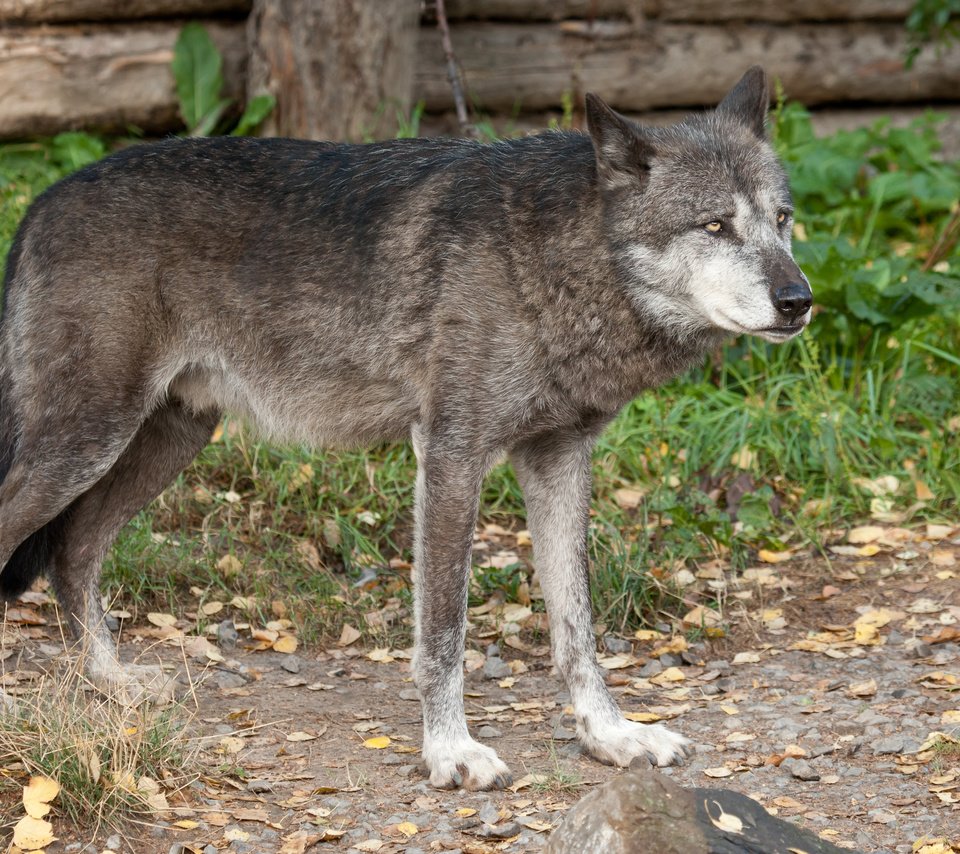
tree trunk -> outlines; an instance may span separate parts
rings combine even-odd
[[[411,109],[420,6],[419,0],[255,0],[247,28],[250,53],[248,77],[248,96],[269,92],[278,99],[275,110],[261,128],[260,134],[315,139],[354,140],[389,137],[397,133],[398,115],[405,121]]]

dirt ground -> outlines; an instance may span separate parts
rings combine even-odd
[[[686,766],[663,770],[683,785],[730,787],[749,795],[783,818],[800,823],[839,845],[866,851],[910,852],[917,839],[943,837],[960,847],[960,539],[917,537],[912,542],[886,531],[871,545],[846,546],[847,554],[761,566],[738,579],[725,578],[722,605],[726,634],[697,640],[695,634],[601,642],[601,660],[623,710],[642,720],[664,720],[697,743],[696,752]],[[328,648],[275,652],[270,633],[255,642],[239,620],[239,643],[216,662],[188,640],[186,659],[175,631],[141,621],[124,628],[120,648],[125,659],[160,654],[170,669],[181,670],[187,660],[195,685],[186,702],[193,732],[204,735],[200,778],[182,794],[167,793],[171,810],[119,834],[103,829],[95,839],[54,812],[51,817],[58,839],[49,852],[123,850],[146,854],[334,851],[427,852],[537,851],[581,795],[621,772],[581,755],[562,684],[550,664],[542,635],[503,627],[517,611],[474,613],[468,642],[466,702],[472,733],[495,748],[514,771],[514,789],[495,793],[432,790],[419,769],[420,713],[405,651],[373,649],[361,639]],[[57,627],[33,625],[19,649],[3,663],[8,691],[29,690],[29,681],[15,675],[43,666]],[[0,842],[21,813],[7,797]]]

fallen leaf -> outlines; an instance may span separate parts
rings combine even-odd
[[[250,837],[250,833],[239,828],[229,828],[224,833],[223,839],[227,842],[247,842]]]
[[[305,731],[296,731],[286,735],[286,740],[289,742],[304,742],[317,739],[319,736]]]
[[[884,536],[885,530],[882,526],[866,526],[856,527],[850,530],[847,537],[848,543],[860,545],[874,542]]]
[[[387,736],[379,736],[375,737],[369,738],[363,742],[364,747],[371,749],[383,749],[387,747],[391,744],[391,739]]]
[[[522,789],[533,785],[537,785],[546,782],[548,779],[548,775],[539,773],[531,773],[526,775],[509,787],[514,793]]]
[[[714,826],[726,832],[731,833],[742,834],[743,828],[743,823],[737,816],[725,812],[719,802],[715,801],[711,802],[719,809],[719,814],[717,818],[713,816],[708,802],[704,800],[704,807],[711,822]]]
[[[724,767],[719,767],[715,768],[704,769],[703,773],[707,776],[714,778],[722,778],[731,776],[733,772],[730,768]]]
[[[361,633],[354,626],[344,623],[338,643],[339,646],[348,646],[352,644],[361,637]]]
[[[298,642],[297,638],[291,635],[285,635],[280,637],[273,643],[272,648],[274,651],[285,654],[292,654],[298,647]]]
[[[740,652],[735,655],[732,663],[736,665],[748,663],[757,663],[760,661],[760,657],[759,653],[750,651]]]
[[[56,798],[60,791],[60,785],[56,780],[43,776],[30,777],[28,785],[23,789],[22,800],[28,816],[37,819],[43,818],[51,809],[50,802]]]
[[[931,501],[935,499],[935,495],[923,481],[915,480],[914,483],[916,498],[919,501]]]
[[[762,562],[773,564],[785,561],[790,559],[793,557],[793,553],[789,551],[781,551],[777,552],[765,549],[761,549],[758,553],[758,557]]]
[[[653,723],[663,719],[661,715],[651,712],[627,712],[623,714],[626,719],[634,722],[645,723]]]
[[[370,839],[356,844],[352,846],[352,849],[364,852],[376,852],[380,850],[384,844],[381,840],[375,839]]]
[[[227,554],[220,558],[217,563],[217,569],[225,576],[229,578],[239,573],[242,568],[242,564],[238,558],[231,554]]]
[[[177,619],[173,614],[152,612],[147,614],[148,621],[154,625],[162,628],[175,626]]]
[[[368,653],[367,653],[365,657],[372,661],[380,663],[392,663],[395,659],[390,653],[390,649],[388,648],[376,648]]]
[[[397,830],[408,838],[413,836],[420,831],[417,825],[411,822],[405,821],[397,825]]]
[[[614,498],[618,505],[623,509],[634,509],[638,507],[642,500],[645,494],[644,490],[636,488],[622,488],[614,491]]]
[[[206,616],[211,616],[221,611],[224,607],[224,603],[219,601],[211,601],[203,604],[200,608],[201,613]]]
[[[54,842],[56,838],[53,834],[53,829],[50,822],[27,815],[22,818],[15,826],[12,840],[13,844],[23,851],[38,851]]]

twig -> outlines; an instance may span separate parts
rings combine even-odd
[[[471,137],[476,137],[475,129],[469,120],[457,61],[453,49],[448,22],[445,9],[445,0],[436,0],[436,6],[437,24],[440,31],[442,44],[446,61],[448,77],[452,89],[458,122],[462,134]]]
[[[945,260],[960,239],[960,207],[953,214],[929,254],[921,269],[925,272],[929,271],[941,261]]]

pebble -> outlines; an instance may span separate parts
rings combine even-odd
[[[671,653],[664,653],[660,655],[659,660],[660,664],[665,668],[683,666],[683,660],[679,654]]]
[[[495,824],[499,821],[500,815],[499,810],[489,799],[478,811],[478,816],[481,821],[487,824]]]
[[[498,729],[490,725],[482,725],[477,731],[477,735],[481,738],[497,738],[502,736],[502,732]]]
[[[488,824],[481,827],[475,834],[481,838],[496,839],[502,839],[511,837],[520,833],[522,829],[520,825],[514,821],[510,821],[504,824],[493,826]]]
[[[238,673],[226,672],[221,671],[215,674],[213,681],[221,690],[243,687],[247,684],[247,680],[243,676]]]
[[[486,679],[493,680],[498,680],[503,679],[512,675],[512,671],[510,667],[506,662],[499,658],[493,657],[487,659],[484,665],[483,672]]]
[[[403,759],[398,755],[394,753],[389,753],[384,756],[382,760],[382,764],[391,766],[403,764]]]
[[[273,783],[269,781],[260,779],[255,779],[247,782],[247,789],[253,793],[266,793],[274,791]]]
[[[122,842],[121,838],[119,834],[114,834],[107,839],[105,844],[106,848],[111,849],[116,851],[120,849]]]
[[[603,635],[603,644],[607,651],[613,654],[630,654],[633,650],[633,646],[630,641],[611,635]]]
[[[781,763],[781,768],[785,768],[794,778],[804,781],[816,781],[820,779],[820,774],[806,760],[789,757]]]
[[[239,636],[232,619],[226,619],[219,624],[217,630],[217,640],[220,647],[227,650],[231,650],[235,648],[237,644]]]
[[[399,698],[406,701],[420,701],[420,696],[418,690],[414,688],[415,689],[404,689],[399,692]]]
[[[650,660],[640,670],[638,675],[642,678],[647,678],[658,675],[663,671],[663,665],[657,660]]]
[[[301,661],[299,657],[295,655],[285,655],[281,660],[281,668],[286,671],[293,674],[298,674],[301,669]]]
[[[899,754],[903,752],[905,744],[905,737],[901,735],[895,735],[876,741],[873,745],[873,751],[875,755]]]

